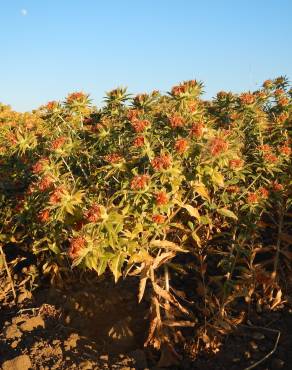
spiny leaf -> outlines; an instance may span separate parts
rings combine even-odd
[[[235,213],[225,208],[219,208],[221,209],[217,209],[217,212],[222,215],[226,217],[231,218],[237,220],[238,220],[238,217],[234,214]]]

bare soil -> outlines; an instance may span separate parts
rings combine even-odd
[[[149,303],[147,297],[142,304],[137,304],[137,280],[121,281],[117,284],[106,278],[98,282],[94,280],[81,283],[72,283],[71,288],[63,289],[44,287],[31,293],[22,288],[17,304],[3,301],[0,307],[0,364],[3,370],[50,369],[118,369],[122,370],[139,369],[156,369],[160,354],[150,349],[145,349],[143,344],[147,335],[147,316]],[[259,361],[274,349],[279,333],[280,337],[275,352],[254,369],[292,369],[292,309],[289,304],[276,312],[251,313],[250,323],[240,326],[236,332],[226,337],[220,351],[214,355],[203,353],[193,359],[187,355],[188,342],[185,346],[185,353],[180,347],[181,363],[170,369],[238,370],[245,369]],[[191,332],[188,343],[192,342]]]

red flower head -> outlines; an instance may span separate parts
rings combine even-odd
[[[193,137],[199,138],[202,137],[205,126],[204,124],[199,122],[200,123],[197,123],[193,124],[191,129],[190,131],[190,135]]]
[[[144,189],[147,184],[148,183],[150,179],[149,175],[143,174],[145,175],[138,175],[133,178],[131,182],[131,189],[134,190],[139,190]]]
[[[256,193],[252,192],[251,191],[248,195],[248,196],[247,200],[249,204],[253,204],[258,203],[258,197]]]
[[[138,120],[138,119],[140,112],[140,111],[136,109],[132,109],[130,110],[129,110],[127,114],[127,118],[132,122],[136,120]]]
[[[262,187],[260,187],[259,190],[259,192],[261,196],[263,199],[267,199],[269,196],[269,192],[266,188]]]
[[[76,93],[72,93],[68,95],[67,99],[67,103],[69,103],[69,104],[74,102],[77,101],[84,100],[82,99],[86,98],[86,96],[83,92],[74,92]]]
[[[143,136],[139,136],[135,138],[133,142],[133,146],[137,148],[144,146],[145,142],[145,138]]]
[[[238,186],[234,185],[229,185],[231,186],[228,186],[226,190],[227,190],[228,193],[237,193],[241,190],[240,189]]]
[[[188,147],[188,141],[186,139],[180,138],[182,139],[177,139],[175,143],[175,148],[178,153],[181,154],[185,153]]]
[[[50,103],[49,101],[45,107],[46,109],[50,111],[55,109],[58,104],[56,101],[50,101]]]
[[[278,160],[277,156],[271,153],[268,153],[264,155],[264,159],[268,162],[272,163],[276,163]]]
[[[186,91],[186,86],[182,84],[179,85],[175,86],[174,86],[171,91],[172,95],[175,96],[180,96],[180,95],[185,93]]]
[[[154,169],[159,171],[160,170],[169,168],[171,164],[171,158],[169,155],[165,154],[154,158],[151,162],[152,166]]]
[[[264,152],[269,153],[273,150],[272,149],[270,145],[266,144],[259,146],[258,149]]]
[[[233,159],[229,161],[229,167],[233,169],[237,169],[242,167],[243,165],[243,161],[240,159]]]
[[[38,174],[43,171],[44,167],[48,165],[49,164],[49,160],[46,158],[42,158],[36,162],[32,167],[32,171],[34,174]]]
[[[289,156],[291,155],[291,149],[288,145],[284,145],[280,147],[279,150],[281,154]]]
[[[50,199],[50,203],[54,204],[58,204],[60,201],[64,193],[64,188],[60,187],[58,188],[56,188],[51,195],[49,201]]]
[[[289,99],[287,97],[283,97],[279,99],[278,104],[283,107],[288,105],[289,103]]]
[[[195,112],[198,106],[198,102],[196,101],[190,101],[188,104],[189,111],[193,113]]]
[[[45,210],[47,209],[40,211],[38,215],[38,220],[43,223],[45,223],[49,221],[50,219],[50,214],[49,210]]]
[[[240,100],[242,104],[246,105],[250,105],[254,103],[255,99],[254,95],[250,93],[244,93],[240,95]]]
[[[86,241],[84,237],[80,236],[72,239],[71,238],[68,254],[71,259],[74,259],[78,257],[81,250],[85,247],[86,243]]]
[[[55,150],[60,148],[66,141],[66,137],[62,137],[64,136],[60,137],[52,141],[51,146],[51,150]]]
[[[171,116],[169,119],[171,126],[171,127],[175,128],[179,127],[183,127],[185,123],[184,119],[179,115],[175,114],[176,115]]]
[[[132,126],[136,132],[142,132],[144,131],[146,127],[150,126],[150,122],[147,120],[133,120],[132,122]]]
[[[111,154],[105,156],[105,160],[110,163],[113,164],[121,162],[123,158],[119,154],[115,153]]]
[[[38,186],[39,190],[43,192],[44,191],[48,189],[53,185],[54,181],[54,179],[50,176],[49,175],[45,176],[39,183]]]
[[[99,205],[98,204],[94,204],[89,208],[90,209],[86,211],[84,215],[87,221],[94,223],[101,219],[101,209]]]
[[[274,93],[276,97],[277,96],[280,96],[284,94],[286,92],[282,89],[276,89]]]
[[[287,112],[284,112],[280,114],[277,118],[277,122],[279,123],[283,123],[288,119],[289,115]]]
[[[168,202],[168,198],[167,194],[163,191],[161,191],[156,194],[156,204],[160,206],[163,205],[167,204]]]
[[[166,216],[159,214],[154,215],[152,217],[152,221],[157,224],[163,224],[165,222],[166,218]]]
[[[277,192],[285,190],[284,189],[284,188],[282,184],[280,184],[276,181],[275,180],[272,184],[272,189]]]
[[[210,152],[212,156],[216,156],[221,154],[222,153],[227,151],[229,145],[228,144],[224,139],[220,138],[213,138],[210,142]]]

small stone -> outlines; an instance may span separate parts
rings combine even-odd
[[[30,359],[27,355],[20,355],[11,360],[5,361],[2,366],[2,369],[5,370],[28,370],[33,367],[32,366]]]
[[[102,355],[98,358],[102,361],[108,362],[107,361],[109,360],[109,356],[107,355]]]
[[[249,351],[245,351],[244,355],[246,359],[250,359],[251,357],[251,355]]]
[[[77,344],[77,342],[80,338],[78,334],[76,333],[72,333],[68,338],[68,339],[64,341],[65,350],[69,350],[73,348],[76,348]]]
[[[84,361],[80,363],[80,369],[83,370],[90,370],[94,367],[93,366],[91,362],[87,360],[88,361]]]
[[[249,343],[251,347],[253,350],[257,350],[258,349],[258,345],[253,341],[252,341]]]
[[[33,298],[32,297],[32,296],[31,292],[27,291],[28,290],[24,290],[18,295],[17,300],[17,302],[20,303],[24,302],[25,300]]]
[[[27,319],[22,316],[16,316],[18,317],[14,317],[12,320],[13,325],[14,324],[18,324],[23,322]]]
[[[279,369],[284,368],[282,367],[286,364],[285,363],[283,360],[276,358],[275,359],[274,358],[272,362],[271,366],[272,364],[272,369]]]
[[[20,329],[23,331],[27,331],[29,332],[39,327],[45,328],[45,324],[43,318],[40,316],[36,316],[28,319],[20,325]]]
[[[10,346],[12,347],[10,348],[14,348],[12,349],[16,348],[19,342],[19,341],[16,340],[12,342]]]
[[[265,335],[259,332],[255,332],[252,334],[252,338],[256,340],[263,340],[265,337]]]
[[[235,363],[237,363],[241,361],[241,359],[237,357],[235,357],[235,359],[234,357],[232,361]]]
[[[4,333],[7,339],[9,339],[20,338],[22,335],[22,333],[14,323],[6,328]]]

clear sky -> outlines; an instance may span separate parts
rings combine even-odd
[[[132,93],[146,92],[155,89],[168,92],[172,85],[187,79],[203,79],[207,98],[212,97],[218,90],[230,90],[236,92],[256,88],[263,80],[285,74],[292,79],[292,0],[19,0],[0,0],[0,100],[18,110],[30,110],[50,100],[62,100],[69,92],[81,90],[90,93],[96,104],[100,105],[105,92],[119,86],[127,86]]]

